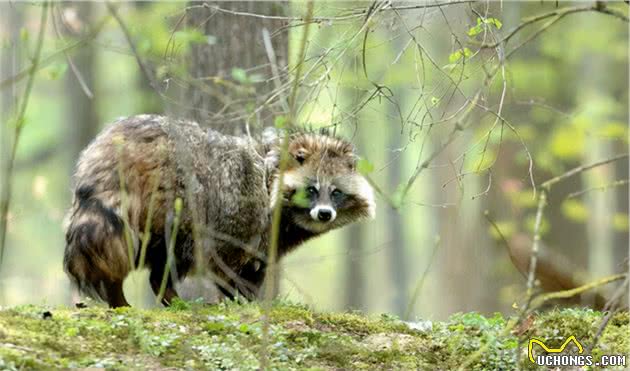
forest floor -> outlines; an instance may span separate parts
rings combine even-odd
[[[130,308],[108,309],[98,306],[80,309],[61,307],[55,308],[27,305],[0,310],[0,370],[44,369],[76,367],[146,370],[197,369],[256,370],[261,367],[261,349],[265,346],[268,368],[280,370],[303,369],[319,370],[392,369],[452,370],[460,369],[510,370],[520,368],[531,369],[535,368],[528,358],[528,340],[533,337],[543,340],[549,347],[561,345],[572,334],[588,350],[603,318],[603,313],[581,309],[554,310],[533,315],[522,325],[511,328],[511,321],[498,314],[488,317],[475,313],[458,314],[443,322],[431,321],[406,322],[390,315],[368,316],[358,313],[316,312],[302,305],[276,301],[268,313],[269,333],[265,336],[263,308],[258,304],[221,303],[213,306],[178,301],[171,308],[145,310]],[[629,315],[625,312],[613,316],[592,352],[596,361],[601,354],[627,354],[630,348]],[[566,352],[576,351],[575,345],[568,345]]]

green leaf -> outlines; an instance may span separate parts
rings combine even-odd
[[[483,28],[479,25],[478,25],[469,29],[468,34],[468,36],[475,36],[480,33],[481,33],[482,29]]]
[[[292,197],[291,202],[294,205],[305,208],[309,206],[310,203],[305,189],[301,188],[296,191]]]
[[[588,213],[587,209],[581,201],[572,199],[570,199],[563,202],[561,210],[564,216],[571,220],[575,222],[585,222],[588,217]]]
[[[501,29],[502,27],[502,22],[499,20],[495,18],[486,18],[483,23],[495,25],[494,26],[498,29]]]
[[[204,44],[208,42],[208,37],[198,30],[192,29],[185,29],[183,30],[177,31],[173,34],[173,38],[176,42],[188,44]]]
[[[287,123],[287,117],[283,115],[279,116],[277,116],[274,121],[274,126],[279,129],[281,129],[285,127]]]
[[[182,199],[178,197],[178,198],[175,199],[174,206],[175,212],[176,214],[180,214],[183,207],[183,203]]]
[[[366,175],[374,171],[374,165],[367,160],[362,158],[357,163],[357,171],[361,174]]]
[[[245,84],[249,82],[249,80],[247,74],[245,70],[241,68],[233,68],[232,71],[232,78],[236,81],[242,84]]]
[[[502,23],[500,20],[490,17],[492,18],[487,18],[482,20],[481,18],[477,18],[477,24],[469,29],[467,34],[472,37],[477,35],[481,33],[486,25],[494,25],[497,29],[501,29],[502,27]]]
[[[432,97],[431,100],[431,104],[434,106],[438,104],[440,100],[440,99],[436,97]]]
[[[473,53],[472,52],[469,48],[465,47],[466,48],[460,49],[458,50],[449,55],[449,61],[450,63],[454,63],[458,61],[463,58],[469,58],[471,57]]]
[[[59,63],[51,65],[43,70],[46,77],[51,80],[57,80],[62,77],[65,73],[68,67],[69,66],[65,63]]]

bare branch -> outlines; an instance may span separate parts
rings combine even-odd
[[[70,66],[71,70],[79,83],[80,86],[84,93],[89,99],[93,99],[94,95],[87,85],[82,75],[74,63],[71,57],[68,52],[69,51],[64,51],[64,55],[69,66]],[[52,23],[56,34],[59,39],[63,40],[63,36],[59,30],[56,20],[53,13]],[[61,18],[62,16],[60,13],[59,15]],[[53,11],[55,8],[53,5]]]
[[[7,78],[0,82],[0,89],[4,88],[20,81],[24,78],[53,62],[58,57],[63,54],[83,46],[97,37],[98,35],[110,18],[109,16],[105,16],[100,21],[96,23],[96,25],[85,37],[62,48],[40,59],[37,66],[32,64],[15,75]]]
[[[605,277],[573,289],[566,290],[545,294],[538,297],[532,302],[532,308],[537,308],[550,300],[570,298],[596,288],[613,282],[622,280],[627,278],[627,274],[618,274],[606,277]]]
[[[537,260],[540,248],[541,230],[542,219],[545,206],[546,206],[546,199],[547,195],[544,189],[539,195],[534,230],[534,235],[528,275],[527,284],[527,295],[531,298],[533,294],[534,285]],[[528,300],[526,306],[529,306],[531,300]]]
[[[617,161],[628,158],[629,154],[625,154],[617,155],[617,156],[587,165],[579,166],[568,171],[563,174],[550,179],[542,183],[541,187],[548,190],[554,185],[562,181],[578,174],[585,171],[604,165]]]
[[[567,196],[567,199],[574,198],[589,192],[594,191],[600,190],[604,191],[608,189],[620,186],[627,185],[629,182],[628,178],[623,180],[618,180],[611,183],[600,186],[594,187],[571,193]]]
[[[592,11],[612,15],[626,22],[629,21],[628,17],[624,14],[615,10],[595,4],[595,5],[557,9],[552,11],[527,18],[521,23],[508,32],[508,34],[498,41],[494,43],[486,44],[482,44],[479,48],[495,48],[501,44],[506,43],[521,30],[526,27],[539,21],[553,17],[556,17],[553,23],[558,20],[569,14]]]
[[[137,48],[128,28],[118,13],[117,8],[110,3],[112,2],[106,1],[106,5],[111,15],[115,18],[121,29],[131,49],[139,67],[152,88],[158,95],[163,96],[156,81],[153,73],[149,66],[145,63],[139,54]]]

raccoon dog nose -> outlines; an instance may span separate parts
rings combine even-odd
[[[324,221],[325,222],[330,221],[332,217],[332,213],[331,210],[327,209],[320,209],[318,212],[317,216],[320,221]]]

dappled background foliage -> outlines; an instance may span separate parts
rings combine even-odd
[[[281,295],[325,309],[355,309],[444,319],[456,311],[510,312],[513,302],[523,300],[541,183],[570,169],[628,153],[628,6],[621,2],[601,6],[594,3],[457,1],[450,3],[316,2],[305,44],[305,4],[297,2],[260,5],[224,3],[117,3],[53,3],[45,25],[39,66],[32,72],[42,23],[42,4],[2,3],[0,30],[2,53],[3,165],[6,170],[8,154],[17,145],[12,174],[3,173],[2,187],[12,184],[4,257],[0,271],[0,304],[39,303],[71,303],[72,291],[61,267],[64,244],[62,221],[70,200],[70,175],[79,152],[103,126],[119,117],[142,113],[159,113],[196,118],[203,124],[230,133],[258,133],[263,126],[282,126],[290,115],[288,103],[297,75],[296,125],[330,128],[355,143],[364,159],[361,167],[379,190],[377,219],[312,240],[282,262]],[[538,230],[541,240],[539,287],[557,291],[628,269],[622,262],[628,255],[628,157],[579,174],[551,188]],[[34,83],[23,118],[18,116],[30,76]],[[582,303],[593,306],[594,297],[584,297]],[[20,127],[19,142],[14,141],[15,127]],[[610,296],[614,285],[600,293]]]

